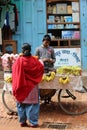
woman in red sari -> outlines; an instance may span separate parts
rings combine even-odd
[[[22,48],[23,56],[20,56],[15,62],[12,67],[12,86],[13,94],[15,97],[17,101],[17,106],[19,121],[21,126],[27,126],[27,119],[29,122],[31,127],[36,127],[38,125],[39,109],[39,95],[38,84],[41,80],[44,72],[44,68],[43,63],[38,60],[38,59],[31,55],[31,48],[30,44],[26,43],[24,43]]]

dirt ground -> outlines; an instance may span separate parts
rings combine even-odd
[[[61,109],[58,104],[57,97],[56,93],[54,97],[53,95],[52,102],[50,103],[45,105],[44,103],[41,103],[40,110],[39,123],[39,127],[37,128],[36,129],[40,129],[50,130],[54,129],[53,130],[59,129],[60,130],[87,130],[87,113],[77,116],[75,116],[69,115],[64,112]],[[30,129],[34,129],[36,128],[31,128],[27,127],[25,128],[21,128],[18,122],[18,117],[15,115],[8,115],[7,112],[8,112],[6,108],[4,106],[2,102],[2,100],[1,96],[2,90],[0,90],[0,129],[5,130],[5,129],[8,130],[16,130],[14,129],[18,130],[23,129],[21,130]]]

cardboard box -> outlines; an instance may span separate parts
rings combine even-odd
[[[49,24],[48,27],[48,29],[54,29],[55,27],[55,25],[53,24]]]
[[[79,13],[78,12],[76,13],[72,13],[72,16],[73,22],[79,22],[80,21],[79,18]]]
[[[57,5],[53,5],[52,8],[52,13],[55,14],[56,14],[57,11],[56,6]]]
[[[68,14],[72,14],[72,7],[73,6],[69,5],[67,7],[67,12]]]
[[[62,38],[65,39],[71,39],[73,36],[73,31],[62,31]]]
[[[57,14],[67,14],[67,4],[58,3],[60,4],[56,4],[57,8]]]
[[[48,22],[49,21],[50,22],[54,22],[55,21],[55,17],[53,16],[49,16]]]
[[[79,12],[79,2],[72,2],[72,11],[73,13],[78,12]]]
[[[65,39],[80,39],[80,31],[62,31],[62,38]]]
[[[65,23],[66,22],[72,22],[72,16],[64,16]]]
[[[74,31],[73,33],[73,37],[72,38],[76,39],[80,39],[80,31]]]

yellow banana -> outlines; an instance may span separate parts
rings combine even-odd
[[[63,84],[66,84],[67,82],[67,77],[64,81],[63,79]]]
[[[55,76],[55,72],[51,72],[51,75]]]
[[[50,77],[48,75],[46,78],[46,81],[50,81]]]
[[[60,77],[59,79],[59,83],[64,84],[66,84],[70,82],[70,80],[68,76],[66,77]]]
[[[59,78],[59,83],[62,83],[63,79],[62,81],[62,77]]]
[[[56,74],[54,73],[56,72],[51,71],[53,72],[50,72],[46,74],[43,75],[42,80],[43,81],[49,81],[54,80]]]
[[[4,80],[9,83],[10,82],[12,82],[12,77],[8,76],[4,79]]]

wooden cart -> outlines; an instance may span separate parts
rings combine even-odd
[[[48,81],[43,81],[39,84],[39,88],[42,89],[48,89],[52,90],[50,89],[54,90],[53,89],[57,91],[56,93],[58,93],[58,102],[63,111],[67,113],[68,114],[75,115],[79,115],[84,113],[87,112],[87,94],[85,86],[83,85],[82,76],[75,76],[69,75],[70,81],[69,83],[63,84],[59,83],[59,80],[60,76],[65,76],[63,75],[56,75],[54,79],[54,80],[47,82]]]

